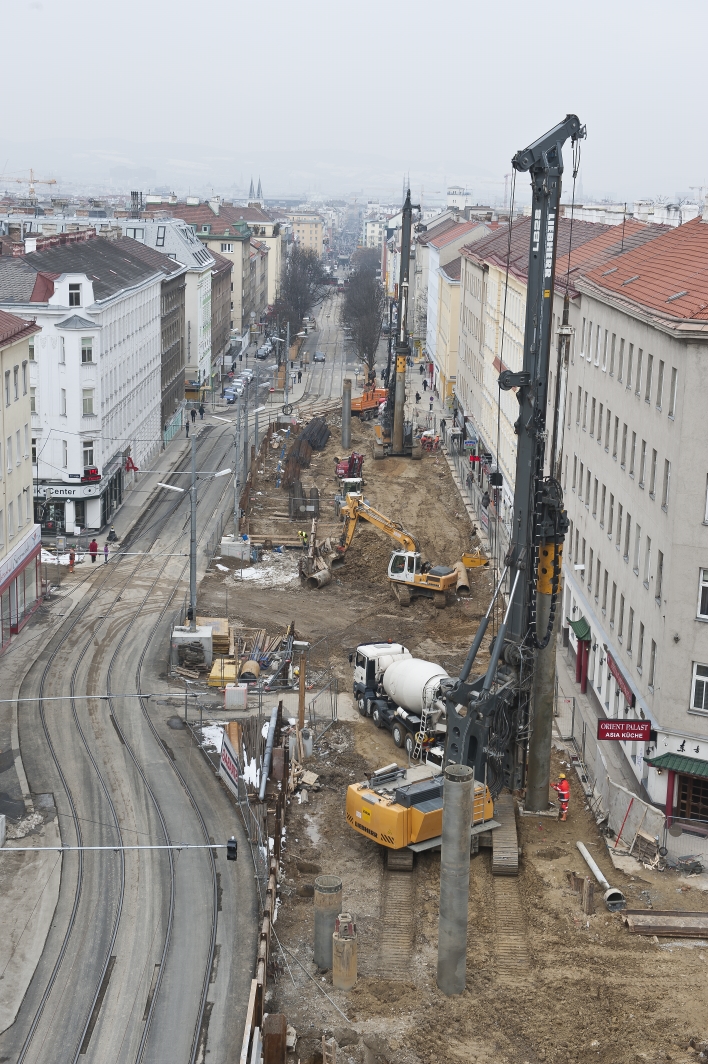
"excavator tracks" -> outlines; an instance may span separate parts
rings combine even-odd
[[[514,800],[512,795],[501,795],[495,799],[494,808],[495,819],[500,820],[500,826],[492,834],[493,847],[492,858],[492,875],[497,876],[518,876],[519,864],[518,844]]]

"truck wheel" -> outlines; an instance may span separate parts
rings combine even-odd
[[[376,727],[381,728],[383,727],[383,724],[379,707],[375,707],[371,714],[372,719]]]
[[[405,734],[403,728],[399,723],[395,723],[392,728],[391,732],[394,743],[398,748],[403,748],[405,741]]]
[[[359,713],[363,716],[367,716],[367,710],[366,701],[363,696],[357,699],[357,706]]]
[[[409,757],[412,757],[414,750],[415,746],[415,742],[413,738],[410,734],[407,734],[405,738],[405,749]]]
[[[446,596],[445,592],[435,592],[433,596],[434,605],[436,609],[444,609],[446,605]]]

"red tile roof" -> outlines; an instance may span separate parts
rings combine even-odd
[[[647,224],[630,218],[626,220],[625,224],[612,226],[604,232],[579,246],[575,245],[575,231],[573,235],[573,248],[571,252],[558,258],[556,266],[556,287],[564,287],[570,261],[570,287],[575,292],[573,285],[577,277],[607,263],[618,255],[626,253],[651,241],[670,230],[670,226]]]
[[[650,242],[614,259],[611,266],[600,266],[586,273],[586,281],[606,293],[611,293],[623,300],[646,308],[668,319],[708,320],[708,224],[699,217],[681,226],[669,229]]]
[[[511,242],[509,258],[509,269],[511,274],[525,281],[527,276],[530,241],[531,218],[526,217],[514,221],[510,239],[508,227],[501,228],[476,242],[461,248],[461,255],[471,261],[480,264],[492,264],[506,270],[509,238]],[[574,220],[572,230],[572,247],[575,249],[615,227],[589,222]],[[560,218],[557,227],[557,255],[559,260],[568,254],[570,247],[570,219]]]
[[[441,268],[441,269],[450,280],[459,281],[461,276],[461,256],[459,256],[450,262]]]
[[[222,273],[233,269],[233,265],[232,261],[219,253],[215,251],[210,250],[210,254],[215,261],[216,266],[213,273],[218,275]]]
[[[4,311],[0,311],[0,346],[6,346],[19,340],[41,331],[40,327],[33,322],[24,319]]]
[[[416,242],[425,245],[429,244],[432,240],[456,225],[457,223],[453,217],[449,217],[442,222],[430,228],[425,232],[423,232],[416,237]]]
[[[218,215],[213,211],[207,202],[196,205],[188,205],[184,203],[176,203],[167,207],[163,204],[154,205],[155,210],[167,211],[174,217],[195,225],[209,224],[211,228],[211,235],[230,235],[230,227],[240,221],[250,224],[272,224],[273,219],[266,211],[256,207],[247,207],[220,202]],[[153,205],[148,205],[147,209],[151,210]]]
[[[464,222],[454,223],[451,227],[429,239],[428,244],[439,249],[482,225],[487,224],[479,220],[473,220]]]

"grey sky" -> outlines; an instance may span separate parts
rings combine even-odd
[[[708,152],[705,135],[705,0],[679,0],[668,7],[657,0],[598,0],[582,8],[557,0],[476,4],[459,0],[336,3],[323,0],[268,0],[264,3],[227,0],[120,0],[4,0],[3,129],[0,187],[29,166],[62,180],[106,183],[229,191],[261,172],[266,194],[313,192],[399,197],[404,171],[423,198],[444,193],[445,183],[466,182],[483,198],[500,197],[512,154],[573,110],[588,126],[581,172],[584,198],[689,195],[689,186],[708,182]]]

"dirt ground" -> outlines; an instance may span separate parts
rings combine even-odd
[[[631,935],[598,898],[596,916],[582,916],[578,897],[567,890],[565,870],[586,874],[574,842],[582,838],[612,884],[623,889],[632,907],[708,909],[708,898],[674,873],[638,869],[633,877],[615,870],[574,777],[569,822],[520,818],[519,837],[523,852],[518,880],[492,879],[489,850],[481,850],[471,864],[466,990],[459,998],[445,998],[436,988],[439,854],[421,854],[412,875],[385,873],[379,848],[347,827],[344,811],[346,785],[401,756],[389,735],[355,714],[329,729],[307,766],[319,774],[322,789],[310,792],[308,804],[290,803],[276,934],[285,949],[272,951],[277,975],[268,992],[267,1010],[284,1012],[299,1038],[290,1064],[318,1064],[321,1033],[334,1034],[339,1045],[338,1064],[437,1064],[443,1060],[488,1064],[681,1062],[703,1059],[688,1041],[708,1037],[708,942],[646,939]],[[309,592],[295,575],[297,552],[266,556],[245,580],[232,562],[215,558],[200,588],[200,612],[277,632],[294,619],[298,635],[314,643],[321,639],[344,692],[351,689],[348,653],[360,642],[384,637],[402,641],[415,655],[438,661],[453,675],[463,660],[491,592],[491,573],[481,569],[472,574],[472,596],[440,612],[426,599],[401,609],[387,586],[386,571],[392,542],[361,523],[344,565],[328,588]],[[443,456],[427,456],[420,462],[391,459],[375,464],[370,455],[371,426],[353,422],[353,447],[364,453],[365,498],[418,537],[426,560],[453,564],[476,540]],[[356,914],[360,980],[348,995],[332,990],[331,975],[318,972],[313,963],[313,881],[318,871],[343,877],[343,908]],[[315,457],[302,482],[320,487],[324,525],[338,526],[327,514],[335,493],[334,456],[341,453],[336,431],[325,452]],[[266,515],[287,512],[287,493],[275,487],[274,456],[270,456],[257,480],[260,528]],[[560,754],[555,753],[554,771],[560,771]]]

